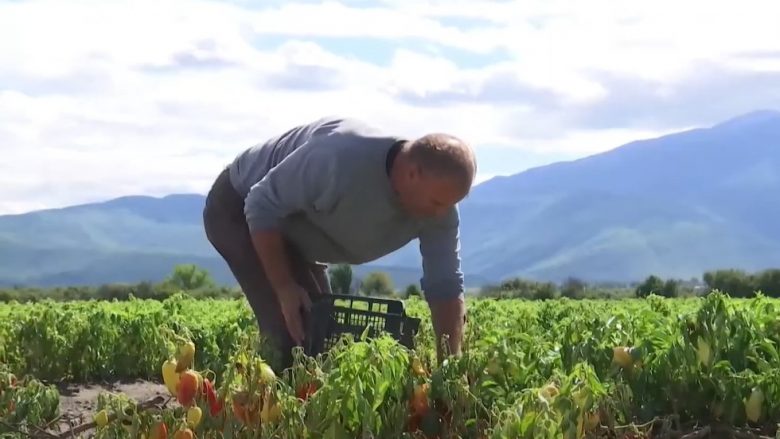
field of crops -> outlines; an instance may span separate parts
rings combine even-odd
[[[269,359],[244,301],[196,300],[178,297],[166,301],[80,302],[0,305],[0,437],[345,438],[561,438],[606,437],[637,438],[776,437],[780,414],[780,302],[764,298],[735,300],[716,293],[700,299],[638,299],[607,301],[569,301],[470,300],[465,354],[436,366],[432,332],[425,304],[414,298],[407,303],[408,312],[423,319],[415,350],[409,351],[388,338],[342,343],[325,358],[298,357],[294,369],[275,375],[263,361]],[[56,381],[85,382],[143,379],[163,382],[169,391],[165,398],[137,402],[120,394],[101,394],[87,425],[64,427],[59,411]]]

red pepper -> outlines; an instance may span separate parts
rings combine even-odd
[[[218,415],[222,408],[221,401],[218,400],[215,389],[213,385],[209,379],[204,379],[203,386],[203,392],[206,396],[210,411],[211,416],[215,416]]]
[[[317,386],[315,382],[309,382],[298,387],[296,394],[297,397],[302,400],[305,401],[313,394],[317,391]]]

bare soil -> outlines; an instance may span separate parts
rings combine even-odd
[[[52,433],[61,433],[82,424],[92,423],[99,396],[102,392],[107,392],[126,395],[140,403],[157,397],[161,397],[167,400],[170,396],[165,386],[161,383],[142,380],[108,383],[58,384],[57,388],[60,393],[60,417],[50,425],[48,431]],[[617,435],[605,427],[597,436],[607,438],[643,438],[654,437],[668,439],[713,439],[718,438],[741,439],[773,439],[777,433],[775,428],[761,430],[757,429],[733,429],[727,426],[719,425],[707,425],[681,426],[683,430],[668,430],[669,424],[665,428],[655,429],[661,421],[657,420],[644,425],[643,430],[652,430],[642,434],[633,434],[624,431]],[[83,432],[84,437],[91,437],[91,429]]]
[[[61,384],[57,386],[60,393],[60,411],[61,419],[66,420],[73,425],[92,421],[92,416],[96,412],[98,397],[102,392],[107,392],[119,394],[124,394],[138,402],[142,402],[158,396],[169,397],[169,393],[163,384],[149,381],[139,380],[124,382],[76,384]]]

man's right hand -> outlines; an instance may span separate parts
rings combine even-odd
[[[311,309],[312,303],[309,295],[305,289],[296,283],[292,283],[276,292],[287,329],[292,339],[298,346],[302,345],[306,335],[303,317],[304,312],[308,315]]]
[[[309,294],[295,279],[290,264],[290,259],[281,233],[277,230],[266,230],[252,234],[252,241],[274,292],[280,305],[286,327],[293,341],[300,346],[305,338],[305,328],[302,314],[310,311],[312,303]]]

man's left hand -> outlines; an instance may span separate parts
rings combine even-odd
[[[437,357],[440,363],[444,358],[444,353],[441,347],[441,339],[445,333],[448,337],[448,343],[449,353],[456,356],[460,356],[465,324],[466,312],[464,299],[462,295],[455,298],[447,299],[427,299],[431,312],[433,326],[436,334],[437,350]]]

